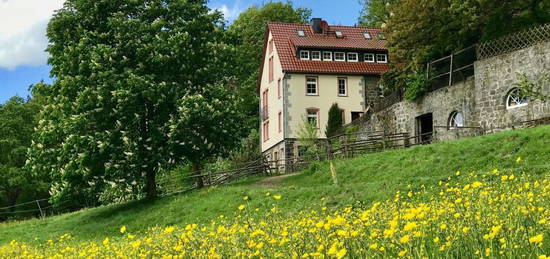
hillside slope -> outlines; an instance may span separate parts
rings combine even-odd
[[[15,240],[29,242],[40,242],[69,233],[77,240],[100,240],[119,229],[123,225],[135,233],[144,232],[149,228],[154,226],[183,225],[190,223],[207,223],[221,215],[233,215],[246,196],[250,199],[246,201],[249,208],[270,209],[272,205],[261,198],[269,194],[283,195],[285,202],[277,204],[279,210],[291,214],[316,206],[324,206],[332,210],[355,204],[367,204],[392,197],[396,190],[405,190],[418,188],[422,185],[434,185],[452,175],[457,171],[484,173],[496,168],[519,173],[541,174],[550,172],[550,126],[506,132],[474,138],[367,155],[352,159],[335,161],[335,165],[340,186],[333,186],[327,163],[316,164],[310,169],[299,175],[287,178],[273,186],[257,185],[255,179],[233,185],[210,188],[190,193],[158,200],[153,202],[139,201],[124,204],[95,208],[48,218],[0,224],[0,244]],[[516,163],[516,157],[522,157],[522,163]]]

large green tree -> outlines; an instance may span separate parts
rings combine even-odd
[[[360,12],[359,23],[362,26],[377,27],[381,27],[387,23],[390,18],[392,14],[392,10],[399,2],[399,0],[360,0],[360,4],[363,6]]]
[[[54,203],[69,198],[75,205],[104,203],[146,196],[151,198],[157,196],[156,176],[160,169],[169,166],[174,159],[183,160],[189,159],[183,151],[191,149],[198,153],[212,153],[193,142],[184,142],[185,149],[174,149],[170,135],[175,121],[187,111],[204,108],[186,100],[190,96],[208,95],[207,88],[224,78],[232,48],[224,43],[223,25],[220,13],[211,11],[203,0],[68,0],[50,21],[47,31],[50,44],[47,50],[51,55],[49,62],[56,80],[45,92],[48,104],[43,110],[34,143],[29,152],[29,166],[35,174],[46,173],[52,176],[51,192]],[[213,128],[218,135],[214,146],[218,147],[231,144],[233,129]],[[204,117],[212,116],[205,112]],[[227,127],[240,127],[235,124]]]
[[[363,2],[364,6],[362,20],[366,23],[377,23],[384,22],[386,25],[384,29],[388,38],[388,47],[392,63],[397,64],[388,75],[384,76],[386,86],[397,88],[406,87],[409,99],[419,98],[426,91],[423,77],[427,61],[444,56],[482,41],[493,39],[529,27],[550,22],[550,1],[544,0],[513,0],[509,1],[493,0],[450,0],[446,1],[432,0],[368,0]]]
[[[251,128],[257,128],[259,124],[258,119],[258,99],[256,95],[256,85],[259,74],[259,69],[265,38],[264,40],[267,22],[306,23],[310,20],[311,10],[303,8],[295,8],[291,2],[270,2],[262,6],[253,6],[244,11],[231,25],[227,31],[232,38],[237,52],[235,56],[237,66],[235,66],[233,71],[238,79],[238,83],[240,86],[240,95],[244,101],[240,108],[245,112],[248,118],[247,125]]]
[[[7,211],[12,211],[16,209],[14,205],[22,199],[27,198],[33,200],[43,198],[46,196],[47,185],[41,179],[33,178],[25,172],[24,167],[27,157],[27,150],[31,144],[31,137],[37,124],[36,118],[41,106],[37,100],[25,100],[19,97],[13,97],[5,103],[0,105],[0,207],[12,207]]]
[[[388,35],[390,53],[393,57],[393,61],[404,64],[410,69],[418,70],[424,67],[427,60],[433,58],[438,57],[471,45],[483,40],[493,39],[531,26],[550,22],[550,2],[543,0],[513,0],[509,1],[493,0],[451,0],[447,1],[429,0],[400,0],[399,4],[395,5],[392,9],[393,14],[388,21],[386,30]]]

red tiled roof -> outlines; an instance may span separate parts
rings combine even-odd
[[[315,61],[307,60],[300,60],[296,55],[296,49],[301,47],[314,48],[319,48],[365,50],[386,50],[385,46],[388,41],[376,39],[379,29],[375,29],[363,27],[337,26],[330,26],[328,32],[321,34],[315,34],[312,29],[311,25],[303,24],[268,23],[268,30],[272,33],[275,45],[280,58],[283,72],[306,72],[329,73],[352,74],[381,74],[387,71],[389,67],[388,64],[360,62]],[[373,39],[368,40],[364,38],[363,33],[368,31]],[[299,37],[296,32],[302,29],[305,33],[305,37]],[[344,38],[337,38],[334,31],[341,31]]]

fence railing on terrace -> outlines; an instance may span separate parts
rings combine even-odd
[[[476,52],[475,45],[467,48],[451,54],[451,55],[432,61],[427,63],[427,77],[429,84],[429,88],[431,91],[448,86],[450,86],[454,84],[465,80],[469,77],[474,75],[474,63],[476,60]]]

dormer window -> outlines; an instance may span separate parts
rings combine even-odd
[[[379,63],[386,63],[388,62],[387,58],[387,54],[377,54],[376,57],[376,61]]]
[[[301,50],[303,51],[300,51],[300,59],[303,60],[309,60],[310,58],[309,53],[310,55],[310,52],[305,50]]]
[[[313,60],[320,61],[321,59],[321,51],[311,51],[311,59]]]
[[[326,61],[332,61],[332,52],[328,51],[323,51],[323,60]]]
[[[367,62],[374,63],[375,61],[375,54],[371,53],[366,53],[364,57],[365,57],[365,62]]]
[[[358,62],[358,53],[347,53],[348,58],[348,62]]]
[[[368,32],[364,32],[363,34],[364,38],[368,40],[372,39],[372,37],[370,33]]]
[[[341,31],[335,31],[336,37],[339,38],[343,38],[343,35]]]
[[[298,30],[297,33],[299,37],[305,37],[305,33],[304,30]]]
[[[334,60],[336,61],[345,62],[345,53],[343,52],[335,52],[334,55]]]

